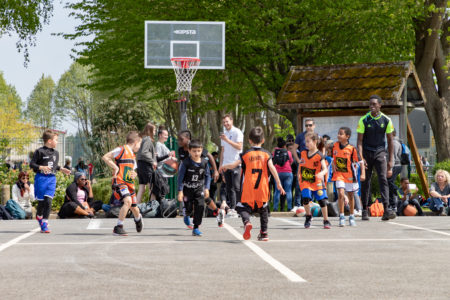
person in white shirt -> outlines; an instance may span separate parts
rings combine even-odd
[[[242,153],[243,145],[243,134],[241,130],[233,126],[233,117],[229,114],[225,114],[222,119],[225,130],[220,136],[221,140],[220,166],[230,164],[240,159],[240,154]],[[227,195],[227,200],[228,204],[231,208],[228,213],[231,216],[237,216],[235,209],[237,202],[240,202],[240,182],[241,166],[236,167],[236,168],[228,170],[224,173]]]
[[[27,220],[32,218],[32,208],[31,201],[35,201],[34,194],[34,185],[29,183],[29,174],[23,171],[19,173],[18,181],[13,185],[12,192],[12,199],[19,204],[21,208],[25,211]]]

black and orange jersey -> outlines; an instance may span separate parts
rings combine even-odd
[[[120,147],[121,149],[120,153],[115,157],[115,164],[119,167],[119,171],[116,177],[117,184],[125,184],[130,188],[134,189],[134,181],[130,175],[130,171],[134,170],[136,162],[135,161],[135,153],[131,150],[129,146],[125,145]]]
[[[332,156],[333,154],[333,161],[335,168],[333,175],[333,181],[343,181],[347,183],[352,183],[357,182],[357,177],[356,172],[355,165],[360,159],[356,149],[353,145],[348,144],[343,146],[338,142],[336,142],[333,147]]]
[[[247,203],[250,207],[255,208],[255,204],[260,209],[269,199],[269,172],[268,163],[272,158],[271,153],[261,147],[253,147],[244,153],[240,154],[242,165],[242,186],[241,203]]]
[[[299,169],[300,174],[298,178],[299,184],[301,190],[305,189],[309,189],[315,191],[326,188],[325,187],[324,181],[316,179],[316,175],[322,171],[322,166],[321,162],[325,159],[323,155],[320,151],[316,151],[312,156],[308,156],[308,152],[309,151],[305,150],[301,152],[300,158]]]

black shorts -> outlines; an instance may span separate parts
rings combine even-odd
[[[145,185],[153,182],[153,174],[154,172],[153,165],[145,161],[142,161],[138,160],[137,163],[137,171],[139,182],[139,184],[141,184]]]

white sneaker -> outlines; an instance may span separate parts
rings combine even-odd
[[[232,209],[230,209],[227,214],[227,217],[230,218],[238,218],[238,212],[237,214],[236,210]]]
[[[362,216],[362,212],[359,210],[354,210],[354,216],[357,217],[361,217]]]
[[[295,213],[297,211],[298,207],[296,206],[294,206],[290,211],[290,212],[294,212]]]

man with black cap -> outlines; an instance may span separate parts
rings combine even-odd
[[[361,178],[362,184],[361,193],[361,197],[363,209],[362,214],[362,220],[369,220],[367,208],[368,208],[370,183],[374,166],[378,176],[381,197],[384,208],[384,213],[381,220],[385,221],[396,218],[395,212],[389,208],[389,190],[387,178],[392,177],[392,169],[394,165],[394,157],[393,134],[394,129],[391,119],[380,111],[382,99],[377,95],[372,95],[369,99],[369,106],[370,112],[363,116],[359,121],[357,129],[358,136],[357,141],[357,147],[361,158],[367,170],[366,175],[366,179]],[[388,157],[386,157],[386,136],[388,144]]]

